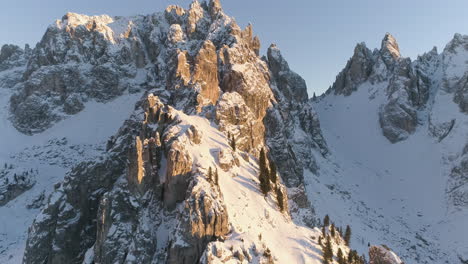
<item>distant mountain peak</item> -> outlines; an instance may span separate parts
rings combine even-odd
[[[396,60],[400,58],[401,56],[398,44],[394,36],[387,32],[384,37],[381,44],[381,49],[382,55],[388,54],[389,55],[394,59]]]

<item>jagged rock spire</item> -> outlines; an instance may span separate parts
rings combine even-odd
[[[288,100],[292,100],[298,102],[305,102],[308,98],[307,87],[304,79],[296,73],[291,70],[287,62],[282,55],[279,48],[273,43],[268,49],[267,54],[269,67],[273,74],[273,76],[276,80],[278,88]]]
[[[401,56],[398,44],[396,40],[390,33],[386,33],[385,36],[382,41],[381,46],[381,53],[384,58],[386,62],[391,59],[396,60],[400,58]]]
[[[210,0],[209,5],[209,7],[210,13],[212,17],[216,17],[222,10],[222,6],[221,5],[220,0]]]

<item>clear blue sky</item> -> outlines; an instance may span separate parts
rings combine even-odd
[[[398,41],[403,55],[414,58],[436,46],[441,50],[452,37],[454,33],[468,34],[468,0],[393,0],[389,1],[373,0],[290,0],[286,1],[272,0],[221,0],[226,13],[234,17],[242,27],[251,22],[254,26],[254,31],[261,38],[263,54],[270,43],[275,43],[279,46],[292,68],[306,79],[310,94],[314,92],[321,93],[331,85],[338,73],[352,54],[355,44],[364,41],[371,48],[379,47],[381,40],[386,32],[392,33]],[[33,46],[39,41],[47,26],[56,19],[61,17],[68,11],[92,15],[100,14],[123,15],[146,14],[162,10],[169,4],[177,4],[187,8],[191,0],[77,0],[73,1],[53,0],[16,0],[3,3],[0,9],[0,45],[7,43],[22,45],[29,43]]]

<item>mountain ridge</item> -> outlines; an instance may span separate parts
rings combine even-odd
[[[171,5],[164,12],[132,17],[87,16],[69,13],[48,28],[41,42],[32,50],[6,46],[0,54],[0,91],[11,99],[4,106],[3,122],[14,140],[8,147],[28,136],[33,148],[27,149],[21,144],[0,156],[4,162],[26,169],[37,168],[36,184],[0,209],[6,215],[19,210],[24,220],[22,228],[32,223],[27,238],[14,239],[15,234],[2,230],[14,245],[0,245],[0,250],[7,253],[0,258],[11,264],[24,254],[23,263],[82,263],[126,261],[136,263],[260,263],[283,262],[292,258],[299,263],[322,263],[320,238],[324,241],[333,228],[319,229],[321,216],[330,213],[337,227],[352,224],[354,234],[351,245],[364,254],[369,243],[388,243],[403,259],[417,263],[464,261],[463,232],[455,235],[466,215],[466,150],[458,145],[466,138],[465,84],[466,68],[463,63],[466,36],[456,35],[440,56],[435,49],[413,61],[400,56],[397,41],[389,34],[385,35],[380,50],[371,51],[363,44],[357,45],[353,56],[327,93],[317,98],[309,98],[305,81],[292,70],[276,45],[269,46],[266,56],[260,58],[260,42],[249,25],[243,30],[223,12],[219,1],[194,2],[186,9]],[[266,151],[266,165],[277,164],[278,180],[270,185],[273,190],[265,196],[259,189],[261,171],[260,158],[262,151]],[[422,203],[427,194],[421,191],[422,198],[415,197],[407,186],[414,186],[423,181],[427,183],[437,205],[433,210]],[[352,252],[339,235],[332,235],[333,251]],[[370,247],[371,257],[394,256],[387,247]],[[382,185],[400,188],[402,192],[374,192]],[[440,161],[443,180],[430,170]],[[404,151],[427,158],[427,163],[405,155]],[[86,122],[93,124],[96,131],[84,133]],[[100,105],[101,115],[92,116],[93,105]],[[99,133],[94,141],[81,137],[76,132],[90,136]],[[421,229],[414,220],[427,216]],[[75,132],[62,126],[79,123]],[[277,243],[285,236],[289,242],[286,247]],[[401,263],[399,257],[390,257],[389,263]],[[106,112],[102,109],[113,104],[115,108]],[[97,122],[110,119],[103,128]],[[401,158],[384,155],[378,159],[382,151]],[[46,186],[47,180],[55,181],[54,186]],[[24,134],[16,135],[12,125]],[[397,207],[405,216],[395,215]],[[443,209],[452,211],[441,217]],[[118,112],[119,104],[128,105]],[[280,210],[279,199],[286,209]],[[83,157],[71,159],[77,153]]]

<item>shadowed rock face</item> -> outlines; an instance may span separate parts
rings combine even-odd
[[[332,87],[335,94],[342,94],[348,97],[352,92],[356,90],[358,85],[366,81],[370,77],[374,63],[373,53],[366,47],[364,43],[360,43],[355,47],[353,56],[347,63],[344,70],[338,75],[335,82]]]

